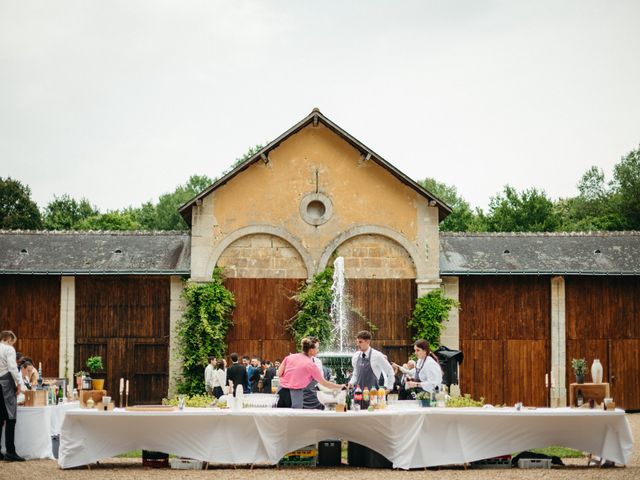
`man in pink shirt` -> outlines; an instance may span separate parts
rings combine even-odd
[[[324,379],[312,358],[318,343],[313,339],[307,338],[303,338],[301,342],[302,353],[291,354],[284,359],[278,370],[278,374],[280,381],[278,408],[305,408],[303,403],[304,390],[313,386],[316,382],[328,388],[340,389],[344,385],[339,385]],[[318,408],[316,405],[308,408]]]

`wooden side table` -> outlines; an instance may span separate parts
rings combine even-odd
[[[585,383],[581,384],[575,383],[571,383],[569,387],[569,407],[576,407],[577,391],[581,390],[584,401],[585,404],[592,398],[597,404],[601,404],[606,397],[610,397],[610,387],[609,383]]]

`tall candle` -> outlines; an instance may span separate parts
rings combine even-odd
[[[129,392],[129,381],[127,378],[126,383],[126,392],[125,392],[128,396]]]
[[[38,368],[40,372],[42,369],[42,365],[40,361],[39,363],[39,367]]]
[[[124,378],[120,378],[119,389],[119,393],[122,394],[124,390]]]

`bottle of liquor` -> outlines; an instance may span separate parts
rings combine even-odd
[[[356,409],[358,408],[362,409],[363,395],[361,388],[358,384],[354,392],[354,403],[356,407]]]
[[[38,390],[42,390],[43,388],[43,382],[42,369],[42,365],[40,361],[39,363],[38,374],[37,385],[36,389]]]
[[[64,389],[62,385],[61,384],[58,388],[57,403],[60,404],[64,402]]]
[[[373,408],[377,408],[377,387],[374,386],[373,385],[369,391],[370,404]]]
[[[577,393],[576,400],[577,407],[581,407],[582,406],[584,402],[584,398],[581,389],[579,389]]]
[[[369,407],[370,401],[370,393],[368,387],[365,386],[363,391],[362,394],[363,397],[362,402],[362,409],[365,410]]]

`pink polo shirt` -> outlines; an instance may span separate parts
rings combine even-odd
[[[287,356],[283,361],[284,371],[280,379],[280,385],[285,388],[294,389],[303,389],[314,379],[319,382],[322,378],[318,368],[311,358],[302,353],[298,353]]]

